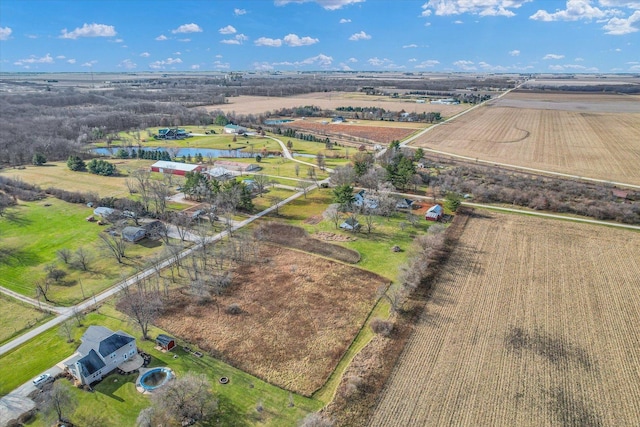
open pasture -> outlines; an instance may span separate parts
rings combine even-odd
[[[42,283],[47,276],[47,266],[53,266],[66,274],[60,280],[51,284],[48,295],[53,305],[67,305],[78,302],[102,291],[150,263],[150,259],[159,254],[164,246],[155,242],[128,245],[124,264],[118,264],[113,256],[105,250],[98,235],[106,229],[95,222],[89,222],[84,219],[92,213],[92,209],[82,205],[67,203],[51,197],[37,202],[25,202],[9,209],[0,220],[0,286],[30,297],[36,297],[36,283]],[[70,250],[73,261],[80,247],[87,254],[88,264],[87,272],[71,263],[65,264],[58,259],[57,252],[63,249]]]
[[[374,426],[418,425],[567,426],[636,425],[640,424],[640,347],[640,331],[636,328],[640,314],[640,234],[603,227],[479,211],[470,219],[457,246],[434,285],[424,311],[388,383],[370,423]]]
[[[126,178],[131,171],[142,168],[147,168],[154,162],[150,160],[119,160],[108,160],[115,165],[120,174],[119,176],[108,177],[92,174],[88,172],[76,172],[69,170],[65,162],[54,162],[48,163],[43,166],[28,166],[23,169],[7,169],[0,171],[0,174],[13,179],[20,179],[30,184],[37,185],[44,189],[51,187],[71,191],[94,193],[101,197],[127,197],[129,193],[126,184]]]
[[[290,249],[263,244],[260,250],[260,261],[234,268],[233,283],[224,295],[216,298],[215,302],[203,304],[179,291],[174,291],[171,298],[172,304],[156,323],[167,331],[219,356],[233,365],[278,386],[308,396],[323,385],[358,332],[375,302],[377,288],[387,283],[386,279],[369,272],[333,261]],[[242,312],[236,315],[228,314],[225,309],[232,304],[238,304]]]
[[[231,112],[238,114],[261,114],[269,111],[273,112],[282,108],[291,108],[301,106],[316,106],[323,109],[334,109],[340,107],[379,107],[389,111],[399,111],[403,109],[409,112],[423,113],[430,112],[440,112],[443,117],[449,117],[467,109],[469,105],[462,104],[458,105],[434,105],[427,103],[418,104],[414,101],[375,96],[363,98],[362,94],[357,94],[341,92],[321,92],[287,97],[240,96],[227,98],[227,104],[213,105],[205,107],[208,111],[220,110],[226,113]]]
[[[0,344],[4,342],[26,330],[51,318],[52,316],[38,310],[34,307],[26,303],[14,299],[0,293],[0,325],[3,325],[0,329]]]
[[[565,102],[564,109],[548,109],[526,108],[527,103],[519,93],[513,99],[510,94],[494,106],[490,105],[481,107],[450,122],[434,128],[417,139],[412,145],[480,159],[612,181],[640,185],[640,113],[615,113],[583,112],[578,109],[566,110],[573,103]],[[544,95],[560,103],[564,95]],[[500,106],[502,102],[521,105],[517,108]],[[539,102],[550,103],[549,99]],[[592,99],[598,99],[595,94]]]

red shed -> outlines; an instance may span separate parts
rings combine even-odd
[[[156,343],[160,348],[161,346],[162,350],[169,351],[174,347],[175,347],[175,339],[171,337],[164,334],[160,334],[156,339]]]
[[[425,220],[437,221],[442,218],[443,214],[443,210],[442,206],[438,205],[434,205],[434,206],[428,209],[425,215]]]

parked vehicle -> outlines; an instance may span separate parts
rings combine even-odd
[[[37,388],[39,388],[50,381],[54,380],[53,379],[50,374],[46,373],[35,378],[32,382]]]

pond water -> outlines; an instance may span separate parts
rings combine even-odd
[[[217,158],[221,157],[242,158],[250,158],[260,154],[259,149],[252,153],[249,151],[242,151],[239,149],[226,150],[203,148],[178,148],[180,149],[163,147],[144,147],[144,151],[167,151],[175,158],[180,158],[184,156],[191,156],[193,157],[200,153],[205,158]],[[113,156],[123,147],[111,147],[109,148],[96,148],[91,151],[97,154],[107,156]],[[124,148],[131,153],[134,148]]]

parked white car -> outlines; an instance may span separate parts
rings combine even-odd
[[[50,374],[46,373],[39,376],[32,381],[34,385],[38,388],[42,387],[45,384],[52,380],[52,378]]]

